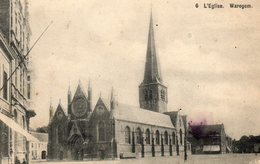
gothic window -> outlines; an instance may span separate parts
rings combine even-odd
[[[148,91],[146,89],[144,92],[144,96],[145,100],[148,100]]]
[[[4,70],[3,77],[3,97],[6,101],[8,98],[8,83],[7,78],[8,80],[7,74]]]
[[[157,129],[155,136],[156,134],[155,138],[156,140],[156,144],[158,144],[159,146],[160,142],[160,134],[158,130]]]
[[[181,128],[180,130],[180,143],[182,146],[183,142],[183,136]]]
[[[58,136],[57,134],[58,143],[62,143],[63,142],[64,132],[63,134],[63,129],[61,125],[59,125],[58,128]]]
[[[98,130],[99,136],[98,134],[99,138],[99,141],[105,141],[105,131],[104,122],[99,122],[98,126]]]
[[[136,142],[137,144],[141,144],[142,138],[142,133],[140,128],[137,128],[136,131]]]
[[[172,134],[172,142],[174,146],[176,142],[176,136],[174,132]]]
[[[148,128],[146,131],[146,144],[150,144],[150,130]]]
[[[165,144],[168,145],[168,132],[166,130],[164,134]]]
[[[127,126],[125,129],[125,143],[131,144],[129,143],[131,143],[130,132],[130,128]]]
[[[161,92],[161,98],[164,102],[166,99],[166,97],[165,90],[162,89]]]
[[[153,98],[153,94],[152,90],[149,90],[149,99],[152,100]]]

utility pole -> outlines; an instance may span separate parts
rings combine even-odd
[[[4,87],[12,77],[14,74],[19,68],[22,64],[23,62],[24,64],[24,59],[25,61],[31,51],[37,43],[41,38],[43,35],[48,29],[53,22],[52,20],[51,22],[45,29],[37,39],[29,50],[24,56],[25,57],[22,57],[20,62],[19,62],[18,66],[16,66],[14,70],[11,74],[3,84],[1,88],[0,87],[0,91],[2,91]]]

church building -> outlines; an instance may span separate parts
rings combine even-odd
[[[153,24],[153,19],[151,13],[149,28],[144,78],[139,87],[139,107],[121,104],[115,98],[113,88],[111,92],[111,97],[108,102],[100,96],[93,107],[92,90],[90,83],[86,94],[80,82],[73,96],[69,88],[68,95],[68,105],[66,108],[59,104],[55,111],[51,104],[50,109],[48,156],[48,160],[61,160],[65,159],[74,160],[85,160],[93,158],[101,159],[108,158],[136,158],[160,156],[176,156],[182,154],[184,151],[186,137],[185,133],[187,126],[186,116],[182,116],[179,111],[167,111],[168,97],[167,88],[164,84],[160,70],[159,60],[156,51]]]

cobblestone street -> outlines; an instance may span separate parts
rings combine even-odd
[[[58,163],[79,164],[83,163],[92,164],[103,164],[101,163],[110,164],[133,164],[131,163],[140,164],[146,163],[149,164],[180,164],[184,163],[191,164],[215,164],[213,163],[220,164],[260,164],[260,155],[250,154],[230,154],[226,155],[195,155],[189,156],[188,161],[184,162],[183,158],[177,157],[176,156],[170,157],[159,157],[139,159],[132,159],[116,160],[96,161],[85,161],[75,162],[55,161],[35,161],[31,163],[36,164],[50,164]]]

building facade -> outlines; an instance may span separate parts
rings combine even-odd
[[[118,103],[114,95],[114,91],[112,89],[110,100],[107,101],[100,96],[93,108],[92,105],[92,89],[90,85],[87,90],[87,95],[84,91],[84,89],[80,83],[73,96],[69,88],[68,94],[68,102],[67,111],[60,103],[54,112],[53,106],[50,106],[49,139],[48,148],[48,158],[51,160],[61,160],[65,159],[80,160],[92,158],[97,158],[101,159],[108,158],[136,158],[158,156],[169,156],[178,155],[184,151],[185,139],[185,131],[186,127],[182,116],[177,112],[178,118],[175,114],[167,113],[167,102],[168,104],[167,88],[163,83],[156,51],[153,26],[153,20],[151,14],[149,29],[144,78],[139,87],[139,107],[135,107]]]
[[[2,136],[0,142],[6,145],[0,150],[0,162],[5,163],[13,163],[16,161],[28,160],[28,137],[30,137],[29,132],[28,134],[30,118],[35,116],[35,112],[30,108],[31,94],[31,79],[29,59],[26,55],[29,50],[30,37],[31,33],[29,23],[28,2],[25,0],[0,0],[0,43],[0,85],[1,89],[0,94],[0,107],[1,125],[0,129]],[[10,125],[13,120],[14,122],[11,127]]]
[[[195,154],[219,154],[230,153],[231,151],[231,138],[226,135],[223,124],[217,124],[215,125],[190,125],[189,128],[188,140],[191,142],[192,153]]]
[[[38,139],[38,141],[31,141],[30,144],[30,154],[31,160],[46,160],[47,158],[47,152],[48,138],[48,134],[46,133],[31,132],[31,133],[34,137]]]

